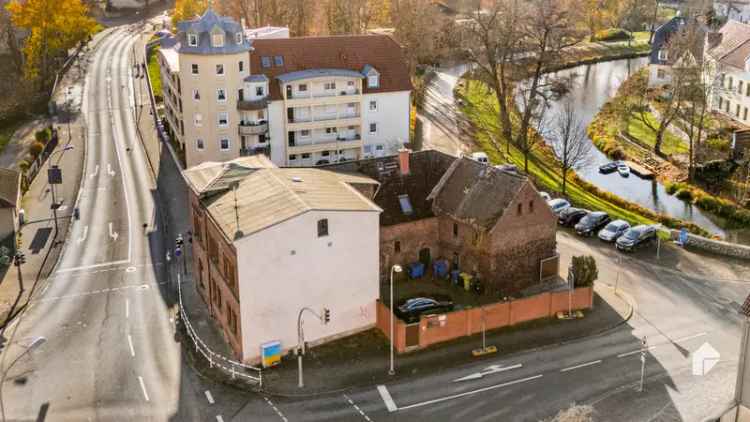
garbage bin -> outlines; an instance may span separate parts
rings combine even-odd
[[[420,262],[416,262],[409,265],[409,274],[410,278],[415,279],[417,279],[423,277],[424,273],[424,264]]]
[[[452,270],[451,273],[451,281],[453,285],[459,285],[459,279],[460,271],[458,270]]]
[[[470,291],[471,287],[471,284],[473,277],[471,274],[465,273],[461,273],[461,277],[463,281],[463,284],[465,291]]]

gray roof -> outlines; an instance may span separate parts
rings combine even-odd
[[[455,160],[435,187],[428,198],[433,200],[433,209],[436,215],[445,214],[460,222],[485,230],[491,230],[513,201],[521,189],[529,182],[526,177],[510,171],[498,169],[478,162],[468,158],[464,157]]]
[[[241,53],[251,51],[251,47],[249,42],[244,35],[242,26],[229,17],[219,16],[210,8],[200,17],[192,20],[182,21],[177,24],[178,32],[178,38],[180,41],[179,52],[190,54],[208,54],[212,55],[231,54]],[[225,38],[224,43],[222,47],[215,47],[210,44],[211,33],[216,29],[224,32]],[[187,33],[193,33],[198,35],[198,46],[190,46],[187,42]],[[235,34],[243,33],[243,40],[241,44],[237,44],[235,40]]]
[[[250,75],[245,78],[244,79],[245,82],[267,82],[268,78],[263,74],[252,74],[254,75]]]
[[[379,73],[374,67],[368,64],[366,64],[363,68],[362,73],[365,77],[366,76],[372,71],[376,71],[374,72],[379,74]]]
[[[363,74],[352,70],[344,69],[311,69],[307,70],[298,71],[282,74],[277,76],[277,79],[283,83],[286,83],[298,80],[319,77],[340,77],[363,78]]]

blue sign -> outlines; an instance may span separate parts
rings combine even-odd
[[[679,237],[679,241],[680,245],[685,245],[688,241],[688,233],[687,229],[683,228],[680,230]]]

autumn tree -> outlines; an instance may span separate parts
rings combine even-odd
[[[579,117],[571,100],[566,100],[556,116],[551,136],[552,150],[560,165],[562,174],[562,194],[566,195],[567,179],[567,175],[570,170],[579,170],[587,166],[591,161],[591,157],[592,143],[588,140],[586,132],[586,126]]]
[[[453,32],[450,28],[452,21],[442,14],[431,0],[390,0],[390,19],[394,28],[394,38],[403,46],[408,67],[413,73],[418,64],[431,64],[438,60],[447,50],[449,46],[449,38]]]
[[[373,26],[379,26],[390,23],[389,16],[389,11],[390,1],[382,0],[327,0],[325,7],[327,28],[329,34],[360,34],[366,32],[367,29]]]
[[[203,14],[206,10],[208,5],[207,0],[176,0],[174,8],[171,15],[173,25],[175,26],[180,22],[192,19]]]
[[[96,22],[88,15],[88,11],[84,4],[79,0],[13,0],[6,5],[14,26],[26,30],[28,34],[23,46],[24,60],[24,74],[29,79],[38,80],[43,84],[48,83],[56,65],[55,59],[63,58],[67,55],[67,51],[91,36],[96,29]]]

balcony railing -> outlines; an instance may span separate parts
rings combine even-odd
[[[357,141],[361,140],[361,136],[358,133],[357,135],[334,137],[327,137],[307,139],[296,139],[293,145],[289,144],[290,147],[302,146],[317,145],[337,143],[344,143],[353,141]]]
[[[242,122],[238,125],[239,127],[239,135],[256,135],[266,133],[268,130],[268,124],[265,120],[257,123],[251,122]]]
[[[240,156],[246,156],[257,155],[261,154],[270,155],[270,145],[268,145],[263,147],[245,148],[241,148],[240,151]]]
[[[319,115],[310,117],[311,116],[303,117],[293,117],[288,120],[289,123],[304,123],[319,122],[339,120],[348,119],[352,119],[361,117],[360,113],[357,112],[353,113],[347,113]]]
[[[249,111],[265,109],[268,104],[267,98],[262,98],[264,99],[250,101],[248,100],[238,100],[237,105],[238,110],[249,110]]]
[[[311,93],[313,92],[301,93],[295,93],[291,95],[287,95],[287,99],[291,99],[295,100],[299,99],[322,98],[359,95],[361,90],[357,89],[348,89],[346,90],[332,90],[321,92]]]

